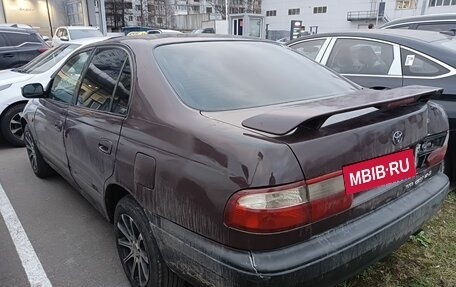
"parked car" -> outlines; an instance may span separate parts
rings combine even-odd
[[[1,22],[0,27],[7,27],[20,28],[31,29],[35,30],[39,29],[39,27],[35,27],[27,24],[13,23],[2,23]],[[41,35],[40,33],[41,38],[47,43],[49,41],[49,37],[44,35]]]
[[[456,13],[443,13],[445,14],[424,15],[409,17],[400,18],[389,22],[380,27],[380,29],[407,29],[418,30],[441,31],[447,31],[456,30]]]
[[[191,33],[196,34],[204,33],[215,34],[215,29],[213,28],[203,28],[201,29],[196,29],[191,32]]]
[[[52,46],[57,46],[63,43],[63,42],[67,42],[81,39],[86,38],[99,37],[103,37],[102,32],[98,28],[85,26],[64,26],[56,29],[55,33],[52,39]]]
[[[45,51],[49,49],[49,47],[35,30],[29,29],[10,27],[0,27],[0,70],[13,68],[15,67],[19,67],[27,63]]]
[[[444,94],[433,100],[442,105],[448,114],[450,123],[450,146],[455,148],[450,149],[447,160],[447,172],[452,179],[456,179],[456,106],[453,99],[456,94],[456,37],[443,33],[427,31],[416,31],[397,29],[359,31],[321,34],[304,37],[288,43],[288,46],[330,68],[362,86],[374,89],[387,89],[416,84],[440,87],[444,88]]]
[[[129,32],[127,36],[135,36],[153,34],[181,34],[182,32],[174,30],[160,29],[152,29],[154,30],[142,31],[137,31]]]
[[[39,177],[47,177],[55,170],[64,177],[114,224],[118,251],[123,267],[132,286],[182,286],[184,280],[198,286],[325,286],[345,279],[396,249],[439,209],[448,192],[448,178],[441,172],[446,146],[448,122],[442,107],[426,100],[442,91],[436,88],[412,87],[383,91],[364,89],[280,44],[267,41],[220,37],[208,37],[186,34],[178,37],[118,38],[87,46],[73,55],[55,75],[46,89],[39,83],[25,85],[22,90],[24,97],[34,98],[25,108],[22,121],[28,155],[34,172]],[[384,161],[400,152],[412,155],[401,170],[417,170],[417,176],[355,194],[346,192],[341,169],[378,156]]]
[[[21,87],[29,83],[40,83],[46,87],[52,75],[66,59],[70,56],[72,52],[85,45],[106,39],[107,38],[91,38],[89,39],[77,40],[71,43],[65,43],[57,47],[50,49],[22,67],[9,70],[0,71],[0,134],[6,141],[15,146],[23,146],[23,132],[20,121],[23,109],[27,103],[27,99],[22,96]]]

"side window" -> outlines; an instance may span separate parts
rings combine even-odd
[[[317,39],[319,40],[314,40],[302,42],[292,46],[293,50],[294,49],[303,55],[311,59],[315,60],[320,50],[324,43],[325,43],[326,39]]]
[[[436,63],[431,60],[406,49],[401,49],[401,57],[403,73],[404,76],[413,76],[430,77],[437,76],[445,74],[449,72],[449,70]]]
[[[117,95],[116,86],[120,76],[126,60],[128,59],[127,54],[124,50],[109,48],[101,48],[96,50],[95,54],[88,67],[82,82],[78,95],[77,105],[101,111],[111,111],[112,97],[115,90]]]
[[[410,26],[412,25],[408,24],[402,24],[404,25],[399,25],[391,27],[387,27],[387,29],[408,29],[412,28]]]
[[[59,29],[56,31],[56,35],[57,37],[61,37],[61,29]]]
[[[438,31],[449,31],[452,29],[456,29],[456,23],[423,23],[418,25],[416,29],[419,30]]]
[[[8,46],[6,40],[3,35],[3,33],[0,33],[0,47],[4,47]]]
[[[10,45],[13,46],[18,46],[26,42],[38,42],[39,44],[39,39],[32,34],[24,33],[18,33],[14,32],[16,33],[5,33],[6,37],[8,37]]]
[[[69,60],[66,63],[61,69],[55,77],[52,83],[50,93],[48,98],[58,101],[66,103],[71,103],[73,98],[74,93],[77,86],[78,81],[85,64],[89,57],[91,51],[87,51],[74,56]]]
[[[335,44],[326,65],[341,74],[356,74],[379,75],[386,75],[388,74],[394,59],[394,51],[392,45],[374,41],[355,39],[338,39]]]
[[[61,31],[61,37],[68,37],[68,33],[66,29],[62,28]]]

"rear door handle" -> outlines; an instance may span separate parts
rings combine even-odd
[[[98,149],[102,152],[106,154],[111,154],[112,150],[112,141],[101,139],[98,145]]]
[[[54,122],[54,126],[56,130],[60,132],[61,130],[62,132],[63,122],[59,120],[58,120]]]

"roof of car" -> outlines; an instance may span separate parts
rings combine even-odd
[[[289,42],[289,44],[296,42],[302,41],[304,39],[327,37],[350,36],[368,37],[389,41],[387,40],[400,44],[409,41],[425,42],[429,43],[433,42],[447,39],[452,38],[456,38],[439,32],[431,31],[416,30],[400,29],[375,29],[373,30],[360,30],[340,32],[325,33],[313,35],[303,36],[299,38]]]
[[[269,42],[274,43],[273,41],[250,37],[242,37],[229,35],[207,34],[176,33],[172,33],[166,34],[149,34],[145,35],[123,36],[110,38],[106,43],[123,43],[130,46],[135,45],[139,43],[143,45],[154,46],[165,44],[177,43],[192,42],[219,41],[248,41]]]
[[[5,32],[14,32],[31,33],[36,33],[36,31],[34,29],[30,28],[22,28],[12,27],[4,26],[0,26],[0,31]]]
[[[387,23],[380,27],[380,28],[384,28],[400,24],[419,22],[425,21],[446,20],[451,20],[456,21],[456,13],[444,13],[440,14],[422,15],[416,16],[406,17],[393,20]]]
[[[67,28],[69,30],[100,30],[96,27],[88,26],[62,26],[58,28]]]
[[[112,38],[112,37],[107,36],[105,37],[96,37],[84,38],[76,40],[71,41],[69,44],[87,45],[90,44],[98,42]]]

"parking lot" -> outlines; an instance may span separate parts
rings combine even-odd
[[[81,195],[58,176],[53,177],[47,180],[42,180],[35,177],[29,165],[25,151],[21,148],[13,148],[0,141],[0,183],[16,213],[29,240],[44,270],[45,274],[53,286],[128,286],[128,282],[125,276],[117,256],[113,233],[113,228]],[[24,242],[13,242],[2,215],[0,218],[0,286],[30,286],[25,270],[14,245],[23,246]]]

